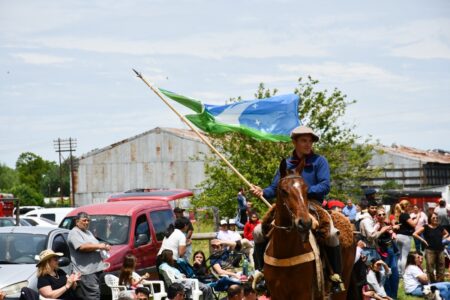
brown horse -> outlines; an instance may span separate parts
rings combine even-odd
[[[263,227],[273,220],[269,243],[264,258],[264,275],[272,300],[284,300],[321,299],[324,295],[317,292],[316,285],[316,271],[313,251],[308,239],[313,221],[308,209],[307,186],[303,179],[300,175],[304,166],[304,161],[289,175],[286,167],[286,163],[283,159],[280,165],[280,179],[277,190],[277,200],[276,205],[272,207],[263,219]],[[346,289],[349,284],[354,257],[354,251],[353,240],[345,245],[341,244],[343,251],[343,263],[344,271],[343,278]],[[335,225],[338,229],[345,232],[344,236],[348,236],[348,230],[352,236],[352,228],[350,223],[345,217],[333,216],[333,220],[337,217]],[[346,299],[346,292],[333,295],[333,299]],[[344,223],[344,228],[338,227]]]

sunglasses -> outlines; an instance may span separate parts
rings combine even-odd
[[[381,213],[383,214],[378,214],[378,216],[381,216],[379,217],[384,216],[385,216],[385,213]]]

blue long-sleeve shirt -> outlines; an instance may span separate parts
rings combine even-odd
[[[237,198],[238,204],[238,208],[241,210],[246,210],[247,208],[247,202],[245,196],[243,195],[239,192]]]
[[[330,171],[328,163],[325,157],[312,153],[306,157],[305,166],[301,174],[303,178],[308,186],[308,198],[317,200],[321,203],[325,196],[329,193],[331,184],[330,183]],[[271,199],[276,197],[277,186],[280,179],[280,171],[278,168],[277,172],[270,185],[263,190],[263,196],[267,199]],[[286,159],[287,169],[291,170],[296,168],[300,160],[295,155],[295,150],[292,156]]]

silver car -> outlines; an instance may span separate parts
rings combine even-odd
[[[0,227],[0,290],[6,292],[6,299],[19,299],[20,295],[20,291],[22,287],[28,287],[37,290],[36,264],[39,259],[38,254],[45,249],[51,249],[57,252],[61,252],[65,255],[60,259],[60,266],[66,273],[71,274],[73,265],[70,262],[70,255],[67,243],[67,237],[70,230],[59,228],[42,227],[32,226],[18,226],[13,227]]]

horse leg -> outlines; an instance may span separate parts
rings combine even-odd
[[[342,279],[346,287],[346,291],[344,292],[332,295],[332,300],[343,300],[347,299],[347,295],[348,289],[350,285],[352,273],[356,251],[356,246],[353,240],[353,228],[351,223],[343,215],[336,213],[332,214],[334,224],[340,232],[340,241],[342,253],[342,262],[343,270]]]

